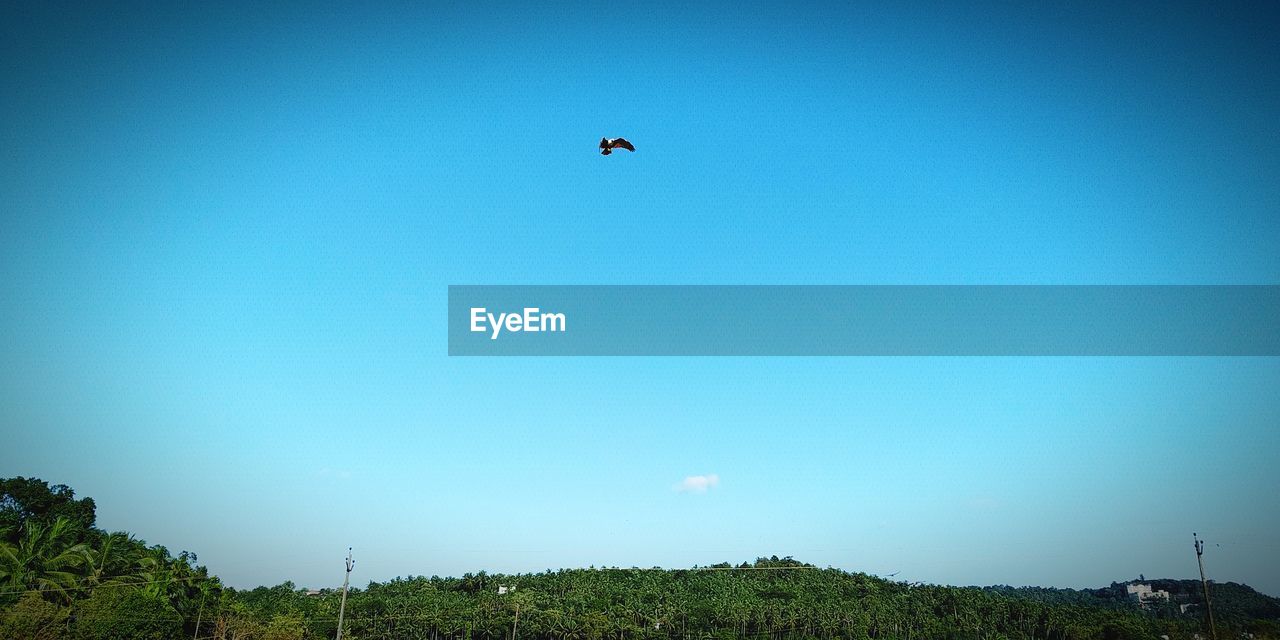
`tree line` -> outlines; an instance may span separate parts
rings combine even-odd
[[[1151,639],[1190,640],[1206,631],[1198,613],[1181,614],[1176,607],[1144,608],[1128,600],[1120,583],[1096,590],[996,587],[958,587],[904,583],[774,556],[736,565],[722,564],[679,570],[627,568],[577,569],[513,575],[477,573],[456,577],[406,577],[351,590],[348,599],[342,637],[352,640],[876,640]],[[307,591],[290,583],[244,590],[226,587],[187,551],[174,554],[124,533],[109,533],[96,528],[92,499],[77,499],[70,488],[25,478],[0,479],[0,638],[19,640],[213,638],[219,640],[303,640],[335,637],[340,590]],[[1212,585],[1220,639],[1280,640],[1280,602],[1240,584]]]

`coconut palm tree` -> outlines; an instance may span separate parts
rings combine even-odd
[[[86,555],[85,577],[90,589],[112,580],[127,580],[134,577],[137,570],[138,550],[140,543],[129,534],[118,532],[101,536],[97,546],[89,549]]]
[[[88,561],[89,545],[76,540],[74,523],[65,517],[60,517],[47,526],[38,522],[28,522],[17,542],[0,542],[0,583],[10,588],[37,591],[49,598],[69,603],[79,585]]]

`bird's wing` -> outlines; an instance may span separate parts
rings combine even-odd
[[[613,140],[612,139],[610,146],[616,148],[620,147],[634,152],[635,148],[630,142],[622,138],[618,138]]]

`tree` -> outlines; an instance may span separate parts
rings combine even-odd
[[[267,625],[262,635],[262,640],[303,640],[305,633],[305,628],[302,616],[298,614],[276,614]]]
[[[13,589],[28,589],[41,591],[48,598],[69,602],[78,584],[82,568],[88,563],[88,544],[76,542],[75,525],[65,517],[60,517],[47,526],[37,521],[28,522],[23,533],[15,543],[6,541],[0,542],[0,584]]]
[[[87,554],[86,579],[90,586],[96,586],[114,578],[132,576],[137,569],[138,551],[142,545],[126,533],[119,532],[101,535]]]
[[[28,593],[20,599],[16,605],[0,615],[0,637],[9,640],[55,640],[65,637],[69,609],[57,605],[43,600],[37,593]]]
[[[132,588],[120,586],[109,586],[95,590],[92,596],[76,605],[72,636],[77,640],[170,640],[184,635],[181,618],[165,599]]]
[[[77,533],[82,534],[92,529],[95,523],[95,503],[91,498],[75,499],[74,491],[66,485],[51,485],[37,478],[20,477],[0,479],[0,530],[9,530],[9,541],[15,541],[22,533],[27,522],[36,522],[47,526],[59,518],[66,518]]]

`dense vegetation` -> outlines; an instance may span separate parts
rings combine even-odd
[[[1153,638],[1189,639],[1204,626],[1198,612],[1180,614],[1177,603],[1195,603],[1193,581],[1150,581],[1175,595],[1170,605],[1144,609],[1127,599],[1122,583],[1096,590],[995,587],[969,588],[908,584],[771,557],[736,566],[724,564],[689,570],[629,569],[586,569],[516,575],[469,574],[459,578],[409,577],[352,590],[347,605],[343,637],[358,640],[417,638],[437,640],[595,640],[864,639],[958,639],[1041,638],[1051,640]],[[339,593],[333,589],[311,594],[290,584],[246,590],[226,589],[185,551],[173,557],[164,547],[150,546],[123,533],[105,533],[94,526],[94,505],[91,499],[76,499],[72,490],[33,479],[0,480],[0,639],[160,639],[198,637],[225,640],[276,640],[333,637],[337,627]],[[1213,584],[1220,638],[1280,639],[1280,602],[1239,584]]]

